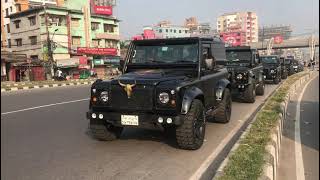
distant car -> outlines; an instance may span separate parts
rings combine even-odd
[[[285,58],[281,57],[280,57],[281,71],[281,78],[283,79],[287,79],[288,75],[288,71],[286,66],[285,63]]]
[[[270,80],[274,82],[274,84],[279,84],[281,81],[281,67],[280,60],[279,56],[274,55],[270,55],[268,56],[262,56],[260,57],[264,68],[263,71],[265,80]]]
[[[297,60],[293,60],[293,68],[295,73],[302,72],[304,68],[303,64],[302,64]]]
[[[294,60],[290,58],[285,58],[285,59],[284,63],[287,69],[288,75],[289,76],[293,75],[295,72],[293,66],[293,62]]]

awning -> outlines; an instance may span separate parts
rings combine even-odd
[[[78,67],[79,65],[79,59],[77,58],[71,58],[69,59],[62,59],[56,60],[57,66],[58,67],[65,68],[74,67]]]

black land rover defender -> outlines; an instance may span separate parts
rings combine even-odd
[[[87,112],[87,117],[90,121],[90,128],[94,137],[99,140],[113,140],[119,137],[124,127],[133,127],[151,129],[174,129],[177,143],[180,148],[194,150],[201,147],[205,138],[206,119],[209,118],[222,123],[226,123],[230,121],[232,103],[231,96],[231,86],[228,80],[228,72],[226,68],[216,65],[215,62],[225,60],[225,50],[224,43],[219,38],[180,38],[178,39],[170,39],[136,40],[131,43],[122,68],[123,75],[117,78],[106,81],[98,80],[92,85],[89,112]]]
[[[287,79],[288,75],[288,71],[286,66],[285,63],[285,58],[284,57],[280,57],[281,71],[281,78],[283,79]]]
[[[289,58],[285,58],[285,61],[284,62],[287,69],[288,75],[289,76],[293,75],[295,72],[293,66],[294,66],[293,63],[294,59]]]
[[[227,60],[225,63],[229,72],[229,80],[232,84],[232,90],[233,94],[237,96],[237,98],[242,99],[244,102],[253,103],[255,102],[256,95],[264,95],[264,91],[265,87],[263,75],[263,67],[260,61],[259,56],[256,49],[252,49],[248,46],[244,46],[240,47],[231,47],[226,49],[226,54]]]
[[[281,67],[280,60],[279,56],[275,55],[271,55],[267,56],[262,56],[260,57],[264,67],[263,72],[265,80],[269,81],[270,80],[274,82],[274,84],[279,84],[281,81]]]

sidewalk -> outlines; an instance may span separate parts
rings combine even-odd
[[[32,89],[45,88],[57,87],[68,86],[82,85],[86,85],[94,83],[97,79],[98,78],[91,78],[89,79],[74,79],[66,81],[53,81],[55,80],[47,81],[40,81],[20,82],[1,82],[1,92],[11,91],[24,90]],[[114,77],[109,77],[104,79],[105,80],[112,78]]]

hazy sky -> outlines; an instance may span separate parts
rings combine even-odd
[[[115,14],[122,22],[120,23],[121,35],[126,38],[142,32],[142,28],[146,25],[152,25],[162,20],[169,20],[174,24],[183,25],[185,18],[194,16],[197,17],[199,22],[208,22],[215,28],[217,16],[227,12],[242,11],[252,11],[257,13],[259,20],[259,26],[263,25],[280,24],[289,24],[293,26],[294,34],[299,34],[312,31],[312,29],[316,29],[319,33],[319,0],[117,0],[117,5],[115,8]]]

